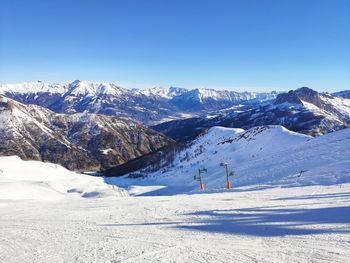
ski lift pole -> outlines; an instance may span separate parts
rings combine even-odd
[[[227,189],[230,189],[231,187],[230,181],[229,178],[228,166],[226,162],[225,168],[227,177]]]
[[[203,173],[207,172],[207,169],[203,168],[202,169],[198,169],[198,176],[194,176],[194,180],[195,180],[199,181],[200,185],[200,190],[204,190],[204,185],[203,181],[202,174]]]
[[[204,186],[201,173],[199,169],[199,173],[200,185],[200,189],[203,190],[204,190]]]
[[[229,172],[228,169],[228,165],[225,161],[225,163],[222,162],[220,165],[225,167],[225,169],[227,180],[227,189],[231,189],[231,185],[229,177],[233,176],[234,174],[234,172],[233,171]]]

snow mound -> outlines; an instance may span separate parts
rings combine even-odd
[[[59,165],[37,161],[24,161],[16,156],[10,156],[8,157],[0,157],[0,199],[19,200],[29,199],[42,200],[55,200],[74,195],[74,196],[86,198],[93,197],[112,196],[124,196],[128,193],[118,187],[107,185],[102,177],[96,177],[72,172]]]

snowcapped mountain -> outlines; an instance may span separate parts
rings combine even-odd
[[[332,93],[333,96],[341,97],[345,98],[350,99],[350,90],[347,90],[343,91]]]
[[[242,111],[238,108],[224,113],[212,118],[191,118],[183,120],[177,120],[152,126],[152,128],[180,141],[194,138],[205,129],[214,126],[235,127],[247,129],[261,125],[282,125],[293,131],[311,135],[319,135],[345,128],[350,126],[350,100],[345,98],[335,97],[329,94],[321,94],[311,89],[305,87],[286,93],[278,94],[275,100],[265,102],[246,110]]]
[[[103,115],[85,113],[65,114],[58,114],[36,105],[26,105],[0,95],[0,136],[2,143],[0,147],[0,155],[17,155],[23,159],[40,160],[58,163],[71,170],[96,170],[103,169],[117,165],[142,155],[146,154],[173,143],[173,141],[165,136],[129,120]]]
[[[84,112],[95,113],[128,118],[146,123],[153,122],[169,116],[177,117],[177,113],[176,109],[167,103],[165,99],[153,96],[147,96],[139,92],[125,89],[110,83],[97,83],[77,80],[68,84],[44,84],[40,82],[11,85],[0,85],[0,94],[26,104],[34,104],[48,108],[53,111],[59,113],[73,113]]]
[[[127,93],[129,91],[127,90],[110,83],[97,83],[85,81],[81,81],[77,80],[68,85],[68,89],[67,93],[64,94],[64,96],[93,96],[91,97],[97,96],[110,95],[115,96],[119,96]]]
[[[226,174],[223,166],[219,166],[222,162],[227,163],[229,170],[233,170],[235,174],[230,179],[233,186],[247,186],[251,187],[265,185],[276,186],[285,185],[292,186],[321,184],[325,185],[330,184],[350,182],[348,174],[350,150],[348,146],[350,142],[350,129],[346,129],[318,137],[312,137],[290,131],[281,126],[259,126],[247,130],[218,127],[212,127],[185,148],[174,155],[171,162],[163,166],[160,161],[158,170],[154,171],[147,166],[128,175],[133,178],[137,173],[139,178],[135,180],[135,184],[150,181],[155,184],[166,186],[164,193],[173,191],[184,192],[199,191],[198,183],[193,180],[193,176],[198,174],[198,169],[206,168],[207,172],[202,176],[206,191],[222,191],[226,186]],[[124,178],[114,181],[122,183]],[[332,149],[332,155],[329,154],[329,149]],[[113,175],[112,170],[108,175]]]
[[[94,96],[103,95],[101,94],[117,95],[121,94],[126,91],[126,90],[119,87],[113,84],[107,83],[99,83],[84,81],[75,80],[71,83],[67,84],[59,84],[55,83],[51,84],[45,83],[41,81],[33,82],[29,82],[14,84],[6,84],[0,85],[0,90],[2,93],[17,94],[32,94],[49,93],[53,94],[56,93],[64,95],[68,95],[83,96],[87,95]]]
[[[157,87],[146,90],[134,89],[130,90],[123,88],[111,83],[98,83],[77,80],[68,84],[47,84],[40,81],[31,83],[13,84],[8,84],[0,85],[0,94],[26,104],[34,104],[48,108],[58,113],[71,113],[84,112],[97,113],[120,117],[130,118],[146,124],[152,124],[167,120],[184,118],[182,116],[194,116],[206,113],[206,111],[218,110],[233,106],[239,103],[254,103],[276,98],[276,92],[264,93],[222,91],[210,89],[201,89],[189,90],[181,88],[169,87]]]
[[[188,92],[188,90],[183,88],[171,87],[155,87],[153,88],[152,88],[144,90],[135,90],[147,96],[156,96],[167,99],[171,99],[175,97],[183,94],[187,92]]]
[[[181,108],[185,108],[190,111],[202,111],[204,110],[209,111],[222,109],[230,107],[241,103],[252,102],[260,102],[273,99],[277,96],[277,92],[266,93],[244,92],[239,93],[239,92],[225,90],[203,89],[194,89],[173,98],[174,104]]]
[[[55,94],[53,93],[63,94],[67,91],[67,87],[66,85],[56,84],[51,84],[45,83],[41,81],[36,81],[38,82],[28,82],[13,84],[4,84],[0,85],[0,91],[3,95],[3,93],[22,94],[51,93]]]

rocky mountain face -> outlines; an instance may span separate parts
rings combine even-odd
[[[104,115],[86,113],[58,114],[37,105],[26,105],[0,95],[0,137],[1,141],[0,148],[0,155],[17,155],[23,159],[47,161],[60,164],[69,169],[83,171],[94,171],[107,169],[174,143],[174,141],[161,134],[132,121]]]
[[[329,94],[321,94],[309,88],[304,87],[299,89],[290,91],[287,93],[278,94],[275,100],[260,104],[244,111],[237,110],[228,111],[220,115],[213,118],[191,118],[183,120],[177,120],[152,126],[152,128],[165,134],[179,141],[192,139],[206,129],[215,126],[231,127],[247,129],[257,126],[264,125],[282,125],[293,131],[315,136],[342,129],[350,126],[350,100],[343,98],[333,96]]]
[[[204,89],[199,89],[189,90],[181,88],[169,87],[158,87],[146,90],[140,90],[136,89],[130,90],[123,88],[111,83],[96,83],[85,81],[77,81],[67,84],[47,84],[39,81],[32,83],[14,84],[0,85],[0,94],[26,104],[34,104],[45,107],[57,113],[72,113],[83,112],[96,113],[119,117],[130,118],[148,125],[158,123],[165,120],[180,119],[186,116],[195,116],[203,114],[208,111],[219,110],[239,104],[244,104],[255,103],[267,100],[273,99],[277,96],[277,92],[265,93],[243,92],[242,93],[222,90]]]

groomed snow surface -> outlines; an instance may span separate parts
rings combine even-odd
[[[253,128],[247,131],[236,129],[213,128],[176,157],[173,163],[158,173],[148,174],[147,179],[105,178],[73,173],[58,165],[33,161],[23,161],[16,157],[0,157],[0,262],[349,262],[350,250],[350,128],[315,138],[308,137],[291,132],[279,126]],[[231,178],[232,190],[224,190],[226,180],[223,167],[219,166],[219,161],[225,161],[236,174]],[[198,191],[198,182],[192,181],[198,167],[205,167],[209,171],[204,175],[205,191]],[[300,169],[307,171],[299,176]]]

